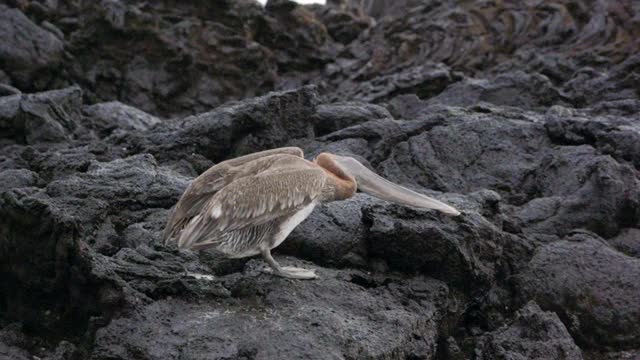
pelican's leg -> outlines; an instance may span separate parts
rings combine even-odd
[[[262,255],[264,259],[270,266],[273,270],[274,274],[282,277],[294,279],[314,279],[318,277],[315,273],[315,270],[309,270],[300,268],[292,267],[281,267],[272,257],[269,249],[267,249],[262,251]]]

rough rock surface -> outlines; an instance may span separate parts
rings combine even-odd
[[[37,78],[40,72],[46,72],[47,68],[55,68],[61,62],[64,46],[62,40],[53,32],[37,25],[18,9],[8,7],[4,5],[0,5],[0,51],[0,62],[5,73],[10,74],[11,82],[20,87],[30,88],[30,82]]]
[[[60,142],[69,139],[78,126],[78,112],[82,103],[82,90],[76,86],[64,89],[56,90],[30,95],[14,95],[2,97],[1,103],[2,111],[0,119],[0,131],[6,139],[14,140],[19,143],[33,144],[43,142]]]
[[[586,347],[601,345],[617,349],[633,348],[640,342],[640,330],[637,326],[637,320],[640,316],[640,304],[635,300],[640,292],[640,285],[637,280],[640,275],[640,260],[621,253],[612,248],[603,240],[588,234],[576,233],[563,240],[545,245],[537,250],[530,262],[528,269],[516,277],[523,296],[535,299],[543,308],[552,309],[561,317],[578,342]]]
[[[442,305],[448,298],[448,289],[444,283],[420,278],[373,277],[359,271],[341,271],[319,268],[322,279],[317,282],[301,282],[275,278],[261,272],[262,264],[257,265],[252,261],[244,272],[221,277],[206,284],[211,290],[195,301],[156,295],[162,292],[186,294],[183,282],[191,282],[193,287],[204,286],[195,279],[168,279],[154,290],[157,298],[140,312],[116,319],[96,333],[96,346],[91,359],[131,358],[141,353],[155,359],[206,358],[212,354],[219,358],[301,358],[311,359],[378,358],[392,355],[401,358],[416,356],[433,357],[436,352],[438,318],[443,318]]]
[[[0,5],[0,344],[0,357],[23,359],[327,359],[633,359],[640,354],[640,258],[640,6],[638,1],[442,1],[330,0],[327,5],[301,6],[286,0],[272,0],[264,7],[253,1],[57,1],[9,0]],[[214,252],[179,251],[161,244],[159,238],[170,210],[192,178],[224,159],[279,146],[300,146],[309,159],[323,151],[354,156],[388,179],[452,204],[463,212],[459,217],[394,205],[360,193],[348,201],[320,205],[275,252],[279,262],[316,268],[321,279],[308,282],[279,279],[264,273],[261,259],[226,259]]]
[[[583,359],[581,351],[574,343],[566,328],[555,313],[542,311],[535,302],[530,302],[516,313],[516,318],[512,323],[483,336],[474,353],[477,359],[556,359],[579,360]]]

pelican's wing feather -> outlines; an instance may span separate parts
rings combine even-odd
[[[321,195],[327,179],[325,173],[322,169],[304,164],[304,166],[290,167],[277,167],[252,176],[243,177],[226,186],[212,197],[203,208],[201,212],[192,219],[182,232],[178,241],[179,246],[183,248],[200,247],[208,243],[215,244],[224,234],[251,226],[259,225],[294,213],[318,199]]]
[[[301,149],[296,147],[284,147],[255,153],[224,161],[213,166],[199,176],[189,185],[172,211],[164,230],[163,235],[164,242],[168,242],[176,239],[180,232],[192,218],[202,211],[205,204],[219,191],[225,186],[235,180],[245,176],[255,175],[270,168],[271,164],[282,158],[293,157],[303,159],[303,153]]]

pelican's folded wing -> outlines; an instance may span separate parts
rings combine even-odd
[[[196,178],[187,188],[174,208],[168,220],[163,233],[164,242],[175,240],[187,223],[202,210],[203,206],[222,188],[240,177],[254,175],[269,168],[270,164],[281,156],[303,158],[303,153],[301,149],[296,147],[283,147],[250,154],[218,163]]]
[[[201,247],[209,243],[214,244],[227,233],[248,227],[258,225],[293,214],[302,208],[317,200],[321,196],[326,180],[326,176],[323,169],[307,167],[300,169],[278,169],[266,171],[254,176],[242,178],[233,182],[215,194],[203,208],[187,225],[179,237],[178,244],[181,248]]]

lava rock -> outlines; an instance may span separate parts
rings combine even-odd
[[[556,312],[578,344],[587,348],[601,349],[607,347],[619,349],[632,349],[639,343],[640,329],[636,320],[640,314],[640,306],[636,300],[640,295],[640,286],[636,280],[640,274],[640,261],[612,249],[602,239],[588,233],[577,232],[563,240],[540,247],[535,253],[529,264],[529,269],[517,276],[517,283],[521,296],[535,300],[543,310]]]
[[[73,3],[43,3],[28,0],[29,6],[25,6],[27,15],[48,20],[47,28],[58,28],[50,32],[33,25],[22,13],[20,18],[13,14],[17,9],[2,11],[7,14],[4,22],[9,36],[15,30],[14,18],[31,25],[23,32],[37,38],[33,41],[18,42],[14,48],[27,47],[29,57],[23,67],[32,71],[61,57],[63,48],[58,36],[65,36],[64,70],[48,74],[48,78],[22,90],[41,91],[49,88],[51,83],[81,83],[90,103],[118,100],[155,115],[166,116],[184,116],[205,112],[226,102],[264,94],[276,88],[277,84],[296,77],[299,72],[321,70],[325,63],[330,61],[334,46],[324,26],[313,13],[296,4],[288,11],[268,10],[255,1],[225,1],[213,3],[183,3],[104,1]],[[5,42],[8,55],[13,53],[10,42]],[[39,49],[45,51],[42,58],[36,56]],[[13,68],[6,68],[7,72],[13,77]]]
[[[315,86],[307,86],[293,91],[273,92],[267,95],[242,102],[234,102],[226,104],[213,111],[162,124],[153,128],[148,132],[126,132],[113,134],[109,142],[116,143],[125,149],[124,153],[150,153],[162,161],[174,161],[192,157],[196,154],[200,154],[206,158],[216,162],[242,155],[285,145],[291,138],[304,138],[313,133],[313,123],[311,119],[320,100]]]
[[[117,101],[102,103],[85,107],[82,111],[86,117],[87,127],[95,130],[103,137],[107,136],[112,132],[116,130],[124,131],[137,130],[146,130],[154,125],[159,123],[160,119],[137,109]]]
[[[79,126],[79,113],[82,102],[82,91],[78,86],[69,88],[28,95],[16,95],[0,98],[0,129],[4,137],[12,138],[19,143],[34,144],[41,142],[59,142],[68,141]]]
[[[539,74],[528,74],[521,71],[499,74],[495,79],[466,79],[453,83],[436,96],[429,99],[429,103],[437,103],[455,106],[471,106],[481,102],[486,102],[498,105],[513,106],[525,109],[538,108],[561,102],[561,97],[558,91],[546,76]]]
[[[129,358],[323,358],[448,359],[508,357],[528,358],[581,357],[596,359],[633,358],[639,352],[637,234],[640,227],[640,97],[638,92],[640,1],[571,0],[511,2],[333,0],[327,5],[304,6],[288,0],[270,1],[265,8],[253,0],[197,2],[11,0],[0,6],[0,89],[0,314],[0,356],[71,360]],[[324,151],[351,156],[392,181],[451,203],[463,212],[458,218],[388,203],[362,194],[346,201],[320,205],[274,253],[281,263],[316,268],[321,278],[307,283],[273,277],[260,259],[227,259],[212,250],[195,252],[161,244],[160,235],[172,207],[191,180],[222,160],[279,146],[300,146],[308,159]]]
[[[611,156],[620,161],[629,161],[636,167],[640,166],[640,147],[640,135],[638,129],[638,123],[631,117],[622,116],[592,117],[583,111],[552,106],[546,114],[545,127],[552,141],[559,145],[590,145],[603,153]]]
[[[354,5],[349,1],[328,1],[326,6],[320,6],[313,9],[319,19],[325,26],[330,36],[335,40],[343,44],[348,44],[354,40],[365,30],[369,28],[374,24],[374,20],[365,14],[362,8]]]
[[[29,170],[25,169],[11,169],[4,171],[0,172],[0,192],[1,192],[15,188],[19,188],[36,186],[39,181],[37,174]]]
[[[57,180],[50,183],[46,189],[48,195],[54,197],[65,197],[71,194],[78,198],[84,198],[99,199],[110,202],[113,206],[122,209],[126,207],[135,208],[141,202],[145,202],[145,208],[162,207],[173,203],[187,186],[187,179],[182,178],[159,167],[154,158],[146,153],[106,163],[93,162],[85,173],[70,177],[64,180]]]
[[[21,88],[32,90],[34,86],[29,83],[34,81],[37,72],[56,67],[61,61],[64,48],[62,41],[53,33],[42,28],[35,24],[18,9],[8,7],[4,5],[0,5],[0,51],[0,62],[3,68],[10,76],[14,84]]]
[[[6,84],[0,84],[0,97],[21,94],[20,90],[10,85]]]
[[[16,323],[8,325],[0,330],[0,356],[6,359],[25,360],[32,360],[32,358],[28,351],[24,349],[30,345],[31,345],[20,329],[20,325]]]
[[[612,245],[616,249],[621,252],[633,257],[640,258],[640,229],[634,228],[625,228],[627,229],[622,229],[618,235],[608,240],[608,243]]]
[[[453,74],[448,67],[440,63],[436,64],[429,62],[394,73],[383,75],[373,76],[368,81],[348,80],[340,83],[335,93],[332,94],[332,99],[338,100],[346,98],[369,102],[381,102],[402,94],[415,94],[421,98],[428,98],[438,94],[455,81],[460,79],[457,74]],[[336,72],[339,64],[329,67],[331,72]],[[368,70],[368,66],[360,71]],[[343,71],[348,70],[339,69]]]
[[[351,102],[341,103],[323,104],[318,106],[314,115],[315,129],[315,136],[322,136],[350,126],[359,124],[370,120],[387,119],[392,119],[391,114],[383,107],[367,103]]]
[[[515,267],[515,262],[504,248],[509,243],[523,243],[516,237],[506,233],[473,211],[465,211],[471,205],[448,201],[464,213],[458,217],[450,217],[430,211],[419,211],[395,205],[369,206],[363,209],[364,221],[367,226],[366,239],[370,256],[384,259],[392,269],[413,272],[420,272],[438,279],[446,279],[451,285],[462,289],[466,293],[485,291],[494,283],[500,275],[501,269],[509,263]]]
[[[357,271],[341,273],[328,269],[317,269],[322,278],[315,282],[293,282],[263,274],[249,263],[243,276],[231,275],[209,281],[222,283],[231,290],[232,298],[214,297],[203,303],[186,302],[182,297],[159,300],[128,316],[115,319],[107,326],[98,330],[92,359],[128,358],[140,355],[150,359],[177,359],[181,357],[197,358],[206,353],[222,357],[288,358],[302,356],[309,359],[381,357],[434,357],[437,345],[437,330],[435,321],[442,313],[438,305],[449,294],[445,284],[432,280],[425,283],[420,278],[406,279],[387,278],[384,286],[373,277]]]
[[[511,324],[485,335],[480,341],[474,352],[474,358],[481,359],[519,358],[526,359],[569,359],[578,360],[583,359],[582,352],[574,342],[564,325],[555,313],[542,311],[535,302],[530,302],[517,312],[515,320]]]
[[[346,266],[365,267],[367,263],[366,229],[362,219],[362,207],[369,202],[366,196],[356,196],[356,198],[343,203],[336,202],[323,205],[313,212],[308,219],[295,228],[287,239],[276,251],[282,252],[313,261],[317,263],[335,266]]]

